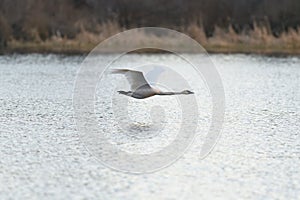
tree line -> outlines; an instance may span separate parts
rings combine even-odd
[[[186,28],[189,24],[194,23],[202,27],[207,37],[212,36],[216,26],[226,29],[231,26],[236,33],[240,33],[249,30],[253,29],[254,23],[263,24],[269,26],[270,30],[275,37],[292,28],[296,30],[300,23],[300,0],[143,0],[51,0],[47,1],[43,0],[0,0],[0,48],[6,46],[8,40],[12,39],[26,41],[30,41],[35,39],[37,35],[42,41],[54,35],[73,39],[82,29],[96,33],[98,30],[96,25],[110,21],[116,21],[120,27],[126,29],[145,26],[157,26],[182,30]]]

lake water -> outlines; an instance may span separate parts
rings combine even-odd
[[[209,156],[200,160],[199,155],[203,139],[202,135],[196,136],[195,141],[179,160],[171,165],[155,172],[136,175],[113,170],[103,165],[96,157],[89,153],[79,137],[75,122],[72,101],[75,78],[84,57],[77,56],[33,55],[18,55],[0,56],[0,199],[39,199],[43,198],[58,199],[207,199],[300,199],[300,91],[300,57],[274,57],[247,55],[211,55],[223,81],[226,99],[226,112],[222,131],[219,141]],[[140,130],[147,130],[147,124],[135,124],[133,128],[137,135],[109,135],[111,142],[128,151],[149,152],[156,148],[164,146],[173,136],[171,130],[159,135],[139,135]],[[200,107],[202,124],[207,127],[210,109],[209,94],[204,89],[202,93],[195,93],[202,99]],[[169,60],[175,64],[172,54],[154,55],[130,55],[124,60],[125,64],[129,66],[139,59],[155,58],[157,60]],[[103,129],[110,126],[110,121],[101,120]],[[103,111],[96,108],[97,117],[102,118]],[[100,97],[106,95],[101,89],[96,92]],[[178,116],[175,110],[173,113],[167,112],[166,116]],[[169,98],[166,103],[177,103]],[[145,143],[151,136],[151,143]],[[103,59],[112,55],[103,55]],[[132,100],[131,104],[140,104]],[[154,97],[148,101],[155,101]]]

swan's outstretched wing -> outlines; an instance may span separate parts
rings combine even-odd
[[[112,70],[112,73],[117,74],[121,74],[125,75],[131,87],[131,89],[133,92],[142,87],[144,89],[148,88],[151,89],[151,87],[147,81],[146,80],[142,72],[138,71],[131,70],[127,69],[116,69]]]

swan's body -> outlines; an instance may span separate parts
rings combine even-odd
[[[117,69],[112,71],[112,73],[117,74],[121,74],[125,75],[131,87],[131,91],[117,91],[121,94],[132,97],[138,99],[142,99],[150,97],[156,95],[172,95],[189,94],[193,94],[193,92],[186,90],[179,92],[164,92],[150,86],[150,85],[146,80],[142,72],[126,69]]]

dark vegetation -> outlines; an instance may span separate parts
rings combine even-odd
[[[214,51],[214,47],[221,47],[228,51],[242,51],[242,44],[249,44],[254,48],[262,49],[260,46],[268,46],[273,49],[282,45],[287,48],[298,53],[300,38],[299,28],[300,22],[300,0],[295,0],[0,0],[0,51],[40,51],[54,51],[67,50],[79,45],[86,52],[97,43],[113,34],[126,29],[145,26],[157,26],[175,29],[186,33]],[[51,47],[52,43],[64,45],[56,50]],[[91,45],[82,45],[82,43]]]

